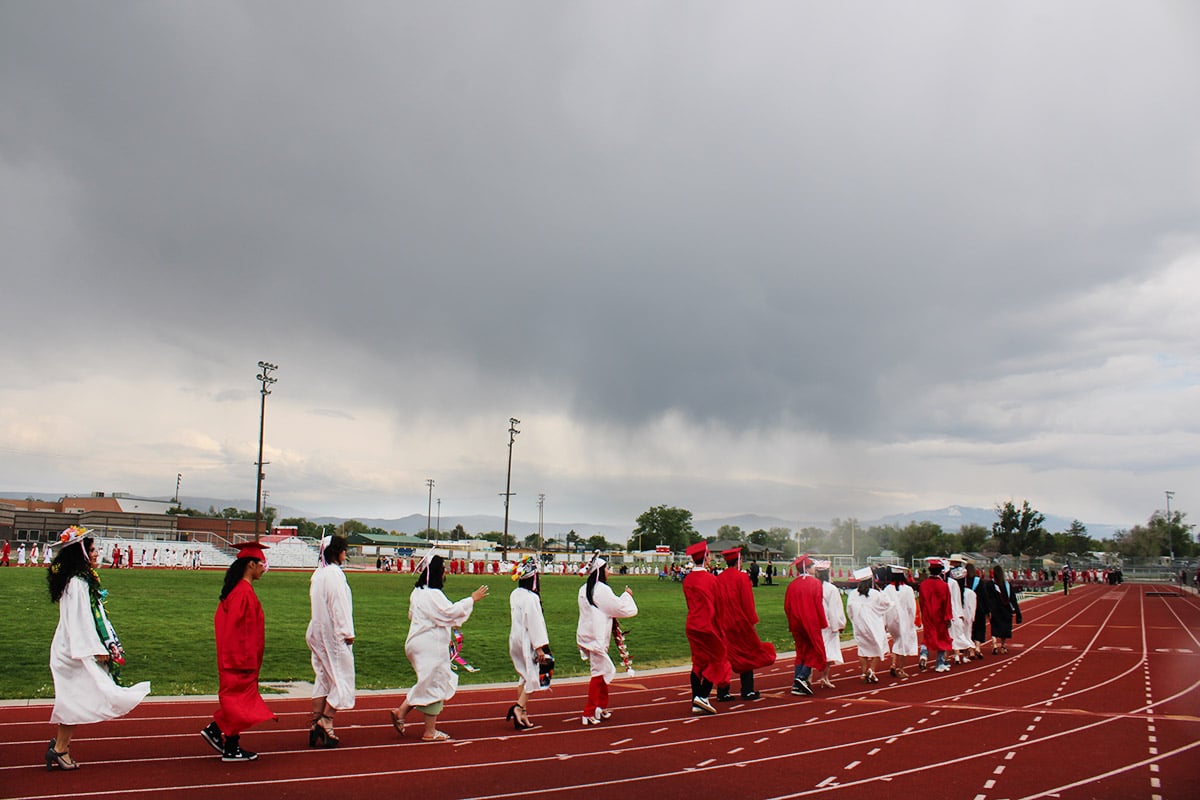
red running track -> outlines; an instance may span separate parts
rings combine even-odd
[[[1169,586],[1081,586],[1070,594],[1031,598],[1009,653],[954,667],[948,674],[917,673],[906,683],[881,675],[882,684],[860,684],[855,663],[834,669],[837,687],[807,699],[790,696],[791,658],[758,675],[762,700],[721,705],[717,716],[692,716],[686,671],[672,670],[617,680],[612,687],[613,718],[599,728],[579,724],[586,682],[568,681],[532,698],[530,711],[540,728],[518,734],[502,720],[516,687],[464,688],[446,709],[439,723],[455,740],[436,744],[397,736],[387,719],[397,695],[362,695],[356,708],[337,715],[343,746],[333,751],[306,748],[307,700],[270,700],[281,719],[244,734],[242,743],[262,756],[251,764],[223,764],[197,734],[215,707],[211,701],[146,702],[124,719],[78,728],[72,750],[84,767],[75,773],[47,772],[40,761],[52,729],[47,704],[0,708],[0,796],[13,799],[97,797],[215,799],[233,795],[266,798],[390,797],[451,798],[515,798],[542,791],[555,797],[768,798],[897,796],[918,792],[945,798],[1194,798],[1200,793],[1200,599]]]

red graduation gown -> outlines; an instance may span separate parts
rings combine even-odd
[[[948,585],[938,577],[927,577],[918,587],[926,648],[931,651],[948,651],[953,649],[949,628],[952,617],[951,602]]]
[[[219,709],[213,717],[223,733],[228,736],[239,735],[243,730],[264,721],[276,718],[259,694],[258,679],[264,653],[265,635],[265,620],[262,607],[249,581],[243,579],[218,606],[214,618],[214,623],[219,679]]]
[[[823,599],[823,588],[820,580],[809,575],[802,575],[789,584],[785,593],[784,609],[795,644],[796,664],[819,670],[825,669],[827,662],[822,630],[827,624]]]
[[[719,630],[724,634],[729,658],[733,672],[739,674],[772,665],[777,660],[774,644],[761,641],[755,629],[758,619],[750,578],[745,572],[731,567],[722,571],[716,578],[717,618]]]
[[[730,682],[731,670],[724,639],[717,629],[716,588],[717,578],[710,573],[702,569],[695,569],[683,579],[683,590],[688,609],[685,631],[691,648],[693,672],[716,685],[725,685]]]

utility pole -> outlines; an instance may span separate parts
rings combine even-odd
[[[437,525],[436,532],[435,541],[440,540],[440,519],[441,499],[440,496],[437,500],[437,505],[438,509],[437,516]]]
[[[539,493],[538,505],[539,511],[538,545],[538,556],[540,561],[541,554],[543,547],[544,506],[545,498],[545,493]]]
[[[255,524],[255,539],[259,537],[262,512],[262,482],[265,476],[263,472],[263,449],[265,410],[265,400],[267,395],[271,394],[267,387],[276,382],[276,378],[270,377],[271,372],[278,369],[278,366],[264,361],[259,361],[258,365],[261,371],[256,377],[261,383],[260,428],[257,469]]]
[[[1166,516],[1168,541],[1172,563],[1174,559],[1172,528],[1172,520],[1170,510],[1170,501],[1174,494],[1174,491],[1165,491],[1166,501]]]
[[[431,478],[426,480],[426,483],[429,489],[429,507],[427,511],[427,521],[426,536],[432,529],[432,489],[436,482]]]
[[[174,501],[176,506],[179,507],[180,505],[179,497],[180,493],[181,477],[182,477],[181,473],[177,473],[177,480],[176,491]]]
[[[510,438],[508,446],[508,464],[506,482],[506,490],[504,494],[504,505],[505,513],[502,543],[502,559],[507,562],[509,510],[510,499],[513,494],[511,490],[511,476],[512,450],[516,435],[521,432],[514,427],[521,422],[515,417],[510,419],[510,426],[509,430]]]

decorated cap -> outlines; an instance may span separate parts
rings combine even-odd
[[[708,554],[708,545],[706,541],[702,540],[689,546],[685,549],[685,553],[695,561],[702,560]]]
[[[720,554],[729,562],[733,562],[740,559],[742,551],[741,546],[723,550]]]
[[[854,571],[852,574],[853,579],[858,581],[869,580],[873,577],[873,572],[870,566],[865,566]]]
[[[813,563],[816,568],[823,570],[827,570],[831,568],[831,560],[815,560]]]
[[[520,581],[537,574],[539,570],[537,560],[534,556],[530,555],[513,565],[512,581]]]
[[[905,567],[901,565],[888,565],[887,570],[892,574],[904,575],[910,572],[909,568]]]
[[[57,540],[48,543],[48,546],[59,546],[63,547],[80,542],[85,538],[91,535],[91,531],[81,526],[69,526],[61,532]]]
[[[234,544],[238,551],[237,558],[253,558],[265,562],[267,559],[264,550],[269,549],[268,546],[258,541],[248,541]]]
[[[956,566],[951,569],[949,573],[950,577],[957,580],[962,578],[966,576],[966,568],[962,566]]]
[[[968,560],[962,553],[956,553],[949,556],[948,560],[951,565],[960,564],[965,564]]]
[[[601,551],[598,549],[594,551],[591,560],[582,566],[579,571],[579,575],[589,575],[594,572],[598,572],[602,568],[606,566],[607,562],[600,554]]]
[[[797,568],[803,571],[807,569],[815,563],[813,559],[807,554],[802,554],[795,559],[792,563],[792,566]]]

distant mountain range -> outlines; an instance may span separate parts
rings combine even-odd
[[[904,526],[911,522],[926,521],[936,523],[949,532],[957,532],[962,525],[977,524],[990,529],[997,518],[995,510],[952,505],[945,508],[888,515],[875,519],[858,519],[857,523],[860,528],[888,525]],[[734,525],[748,533],[756,530],[783,527],[794,531],[799,527],[830,528],[830,520],[809,521],[791,520],[753,514],[693,520],[695,529],[705,536],[714,536],[721,526]],[[581,522],[543,522],[544,538],[562,540],[572,531],[585,539],[598,534],[612,543],[627,543],[635,524],[632,520],[627,526]],[[504,517],[492,515],[443,516],[440,521],[441,530],[446,533],[461,524],[467,532],[474,534],[504,530]],[[385,530],[412,534],[426,529],[427,515],[412,514],[399,518],[352,517],[365,524]],[[180,496],[183,506],[206,511],[211,508],[253,508],[253,501]],[[349,518],[328,516],[314,517],[301,510],[272,504],[277,509],[278,519],[304,517],[318,524],[338,525]],[[538,523],[510,518],[508,530],[518,541],[538,531]],[[1100,539],[1111,538],[1126,526],[1085,522],[1089,536]],[[1069,528],[1074,518],[1050,514],[1044,511],[1046,529],[1052,532],[1063,532]],[[62,496],[42,493],[0,492],[0,498],[57,500]],[[171,498],[159,497],[146,499],[167,500]]]

